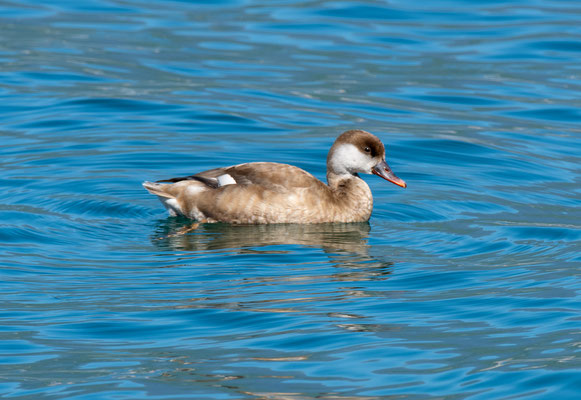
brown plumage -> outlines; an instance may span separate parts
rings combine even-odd
[[[295,223],[351,222],[367,221],[371,214],[373,203],[371,191],[366,183],[359,177],[357,173],[372,173],[405,188],[405,182],[395,176],[384,160],[385,152],[383,144],[376,136],[361,130],[350,130],[339,136],[331,148],[327,158],[327,185],[304,170],[291,165],[267,162],[254,162],[209,170],[190,176],[154,182],[144,182],[144,187],[159,198],[172,215],[180,215],[206,222],[224,222],[240,224]]]

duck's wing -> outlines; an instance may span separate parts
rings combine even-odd
[[[255,162],[208,170],[197,174],[184,177],[168,179],[159,182],[178,182],[186,180],[194,180],[199,181],[212,188],[216,188],[233,184],[246,186],[247,185],[257,185],[262,186],[267,189],[278,191],[296,188],[324,185],[322,182],[309,173],[299,168],[292,165],[268,162]]]

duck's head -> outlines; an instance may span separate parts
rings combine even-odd
[[[377,175],[403,188],[407,186],[405,181],[396,176],[388,165],[385,160],[385,148],[381,141],[374,135],[368,132],[361,130],[349,130],[340,135],[336,140],[329,152],[327,159],[327,166],[328,172],[339,176],[348,174],[355,175],[358,173],[373,174]]]

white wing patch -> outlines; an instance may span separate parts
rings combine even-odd
[[[237,183],[232,176],[228,174],[224,174],[217,177],[217,179],[219,187],[220,187]]]

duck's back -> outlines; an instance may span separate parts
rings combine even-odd
[[[202,178],[219,181],[226,184],[218,186],[225,186],[229,184],[234,184],[242,186],[255,185],[260,186],[269,191],[292,191],[297,188],[315,187],[320,188],[326,185],[309,173],[297,167],[291,165],[271,162],[253,162],[226,167],[213,169],[199,173],[187,178]]]

